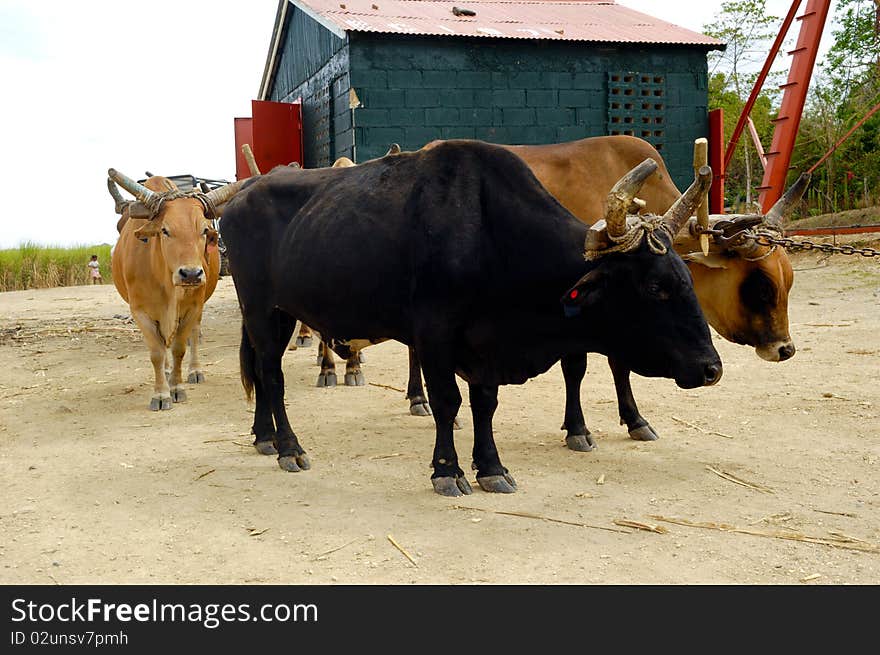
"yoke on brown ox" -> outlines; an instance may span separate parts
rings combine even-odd
[[[710,217],[710,227],[714,232],[708,255],[701,252],[696,218],[691,218],[688,229],[679,232],[674,245],[692,273],[695,292],[708,323],[724,338],[738,344],[753,346],[761,359],[778,362],[791,358],[795,352],[788,325],[788,295],[793,282],[793,271],[786,252],[781,248],[758,245],[750,236],[763,232],[779,236],[783,233],[783,219],[805,192],[810,177],[804,174],[766,215],[715,215]],[[639,197],[645,203],[640,211],[662,215],[680,196],[658,151],[645,140],[628,136],[606,136],[589,138],[567,143],[533,146],[503,146],[523,159],[544,187],[571,213],[589,225],[593,224],[605,214],[605,201],[609,190],[620,177],[646,158],[654,159],[660,166],[639,191]],[[568,356],[561,360],[566,387],[565,415],[562,427],[566,432],[566,443],[572,450],[591,451],[596,445],[586,425],[580,400],[580,386],[586,371],[586,356]],[[658,434],[639,413],[630,384],[630,371],[613,359],[609,359],[617,394],[621,424],[626,424],[631,438],[639,440],[656,440]],[[407,392],[411,414],[422,415],[428,413],[418,360],[410,352],[410,377]],[[424,146],[428,150],[443,141],[435,141]]]
[[[156,380],[149,407],[153,411],[172,409],[172,403],[186,400],[181,369],[189,338],[190,344],[187,381],[193,384],[206,380],[198,358],[198,336],[204,303],[212,295],[219,277],[218,233],[208,222],[218,216],[218,207],[234,195],[240,186],[239,182],[205,193],[180,191],[170,179],[157,176],[150,177],[143,185],[110,168],[108,186],[121,217],[117,225],[120,235],[111,258],[113,281],[120,295],[129,304],[132,316],[139,327],[148,346]],[[134,196],[136,201],[125,201],[119,193],[116,183]],[[172,359],[170,377],[166,377],[166,359],[170,347]]]

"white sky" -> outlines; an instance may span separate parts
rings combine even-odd
[[[129,0],[90,0],[70,1],[0,0],[0,123],[2,127],[0,248],[16,247],[23,241],[60,245],[114,243],[117,236],[112,201],[106,189],[106,171],[111,166],[137,179],[146,171],[166,175],[189,173],[208,178],[234,180],[233,117],[251,116],[250,100],[257,96],[277,8],[277,0],[152,0],[146,4]],[[722,0],[618,0],[621,4],[697,31],[717,13]],[[790,5],[790,0],[768,0],[769,10],[782,18]]]

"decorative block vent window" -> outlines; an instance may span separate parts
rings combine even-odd
[[[326,86],[319,86],[311,99],[314,109],[312,128],[314,132],[314,154],[316,166],[329,166],[332,162],[331,156],[333,129],[333,115],[330,88]]]
[[[608,110],[607,135],[626,135],[639,137],[651,143],[658,151],[662,151],[665,138],[666,118],[666,97],[665,76],[656,74],[635,72],[608,72]]]

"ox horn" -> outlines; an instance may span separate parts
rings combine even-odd
[[[765,215],[763,222],[765,225],[782,230],[783,228],[782,221],[794,208],[797,203],[801,199],[809,184],[811,177],[810,172],[804,172],[796,181],[772,207],[769,212]]]
[[[118,188],[113,180],[108,177],[107,182],[108,190],[115,203],[115,212],[118,214],[122,214],[126,205],[128,204],[121,195]]]
[[[241,150],[245,158],[247,165],[252,176],[256,176],[261,174],[258,166],[256,162],[254,154],[249,144],[246,143],[241,146]]]
[[[392,143],[388,151],[385,156],[395,155],[401,153],[401,149],[400,145],[396,143]]]
[[[115,182],[142,202],[148,205],[159,195],[137,182],[112,168],[108,169],[108,176]]]
[[[240,180],[235,182],[213,190],[206,194],[204,194],[213,207],[218,207],[229,200],[239,191],[246,180]]]
[[[657,171],[658,165],[655,160],[648,158],[628,173],[616,183],[607,196],[607,208],[605,217],[607,234],[611,237],[621,237],[626,231],[626,220],[627,212],[637,193],[650,175]]]
[[[708,166],[701,166],[696,172],[694,180],[690,186],[667,211],[664,215],[663,219],[674,238],[694,213],[703,200],[704,195],[712,183],[712,169]]]

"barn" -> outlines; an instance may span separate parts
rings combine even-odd
[[[304,166],[326,166],[342,155],[360,162],[383,155],[392,142],[412,151],[437,138],[474,138],[496,143],[517,144],[556,143],[605,134],[631,134],[648,140],[662,153],[677,184],[683,189],[692,177],[692,140],[708,134],[707,52],[724,47],[719,41],[624,7],[611,0],[529,0],[525,2],[488,0],[280,0],[258,99],[302,104]]]

